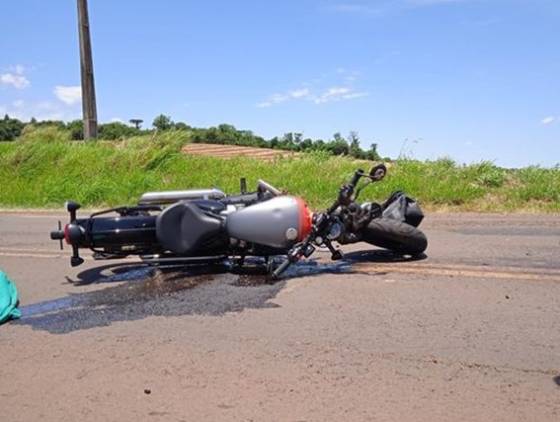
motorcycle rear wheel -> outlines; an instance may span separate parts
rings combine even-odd
[[[373,245],[399,253],[415,256],[422,254],[426,250],[428,243],[425,234],[414,226],[389,218],[377,218],[370,222],[363,232],[362,240]]]

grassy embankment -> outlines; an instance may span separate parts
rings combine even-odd
[[[174,131],[117,141],[82,142],[70,141],[65,133],[49,128],[26,132],[18,141],[0,143],[0,208],[24,207],[59,208],[66,199],[73,199],[88,207],[98,207],[109,205],[134,204],[141,193],[152,190],[183,189],[217,186],[229,193],[237,193],[239,188],[239,177],[246,176],[249,186],[254,186],[258,178],[262,178],[279,187],[306,198],[313,208],[326,207],[335,197],[338,186],[348,178],[356,168],[370,165],[343,158],[317,154],[306,155],[301,158],[283,159],[270,163],[244,158],[226,160],[210,157],[186,156],[180,152],[180,147],[190,140],[187,131]],[[457,165],[449,160],[443,159],[435,161],[404,160],[393,163],[385,180],[363,193],[362,199],[384,199],[391,191],[400,189],[417,198],[426,209],[439,210],[530,212],[560,212],[560,169],[546,169],[535,167],[513,170],[502,169],[486,162],[464,166]]]

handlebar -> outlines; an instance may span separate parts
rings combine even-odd
[[[339,191],[339,195],[337,199],[331,206],[327,211],[327,215],[333,213],[339,206],[347,203],[351,198],[355,188],[359,181],[365,174],[362,169],[356,170],[349,183],[342,186]]]
[[[300,259],[302,256],[309,257],[313,252],[315,248],[311,244],[321,237],[320,243],[327,246],[332,255],[332,260],[341,259],[343,256],[339,250],[335,249],[330,239],[325,238],[323,232],[327,231],[331,220],[337,217],[332,215],[340,206],[349,206],[355,200],[361,188],[354,197],[355,189],[362,177],[368,178],[373,182],[381,180],[385,176],[386,168],[382,163],[372,169],[368,175],[361,169],[356,170],[349,182],[341,187],[339,191],[338,197],[331,206],[325,213],[316,213],[313,220],[313,225],[311,233],[300,243],[294,246],[289,252],[286,260],[279,265],[272,274],[272,279],[278,279],[283,272],[293,263]],[[272,193],[279,190],[272,187],[262,180],[259,180],[259,190],[264,189]]]
[[[359,170],[356,170],[352,178],[349,183],[349,186],[351,186],[353,190],[359,181],[361,177],[365,174],[363,170],[361,169],[357,169]]]

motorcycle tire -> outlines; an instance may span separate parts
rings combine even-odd
[[[402,254],[416,256],[421,254],[426,250],[428,242],[424,233],[415,227],[406,223],[397,220],[386,218],[377,218],[370,222],[363,232],[362,240],[373,245]]]

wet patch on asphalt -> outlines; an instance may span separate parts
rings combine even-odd
[[[142,264],[110,264],[88,269],[77,275],[76,279],[68,279],[76,286],[103,283],[116,283],[120,284],[93,291],[73,293],[66,297],[20,307],[23,317],[14,323],[57,334],[110,325],[114,322],[138,320],[151,316],[207,315],[218,316],[230,312],[239,312],[245,309],[273,308],[278,306],[271,301],[285,285],[287,279],[332,274],[357,273],[351,268],[354,262],[400,262],[413,260],[413,258],[400,256],[384,250],[369,250],[348,253],[343,260],[326,262],[314,259],[301,261],[288,268],[280,281],[271,282],[261,259],[247,259],[244,268],[235,267],[230,261],[206,265],[196,265],[187,267],[165,268],[152,267]],[[274,264],[279,264],[283,258],[277,258]]]
[[[97,327],[108,326],[114,322],[138,320],[151,316],[207,315],[218,316],[230,312],[239,312],[245,309],[273,308],[278,306],[271,301],[285,285],[288,278],[318,275],[328,273],[352,273],[352,259],[326,263],[308,260],[296,264],[288,269],[281,280],[271,283],[263,266],[249,264],[245,269],[238,269],[229,265],[204,265],[183,269],[161,269],[139,265],[107,265],[87,270],[79,275],[74,281],[77,286],[94,283],[123,282],[117,285],[89,292],[73,293],[66,297],[20,307],[23,317],[14,323],[58,334]]]
[[[227,273],[194,275],[181,272],[167,273],[155,270],[152,276],[137,282],[128,282],[95,291],[73,294],[63,298],[21,307],[22,317],[16,324],[29,325],[34,329],[43,330],[56,334],[62,334],[78,330],[106,326],[118,321],[131,321],[153,316],[210,315],[221,315],[227,312],[237,312],[249,308],[268,308],[277,306],[269,302],[286,283],[282,281],[272,285],[264,284],[249,288],[239,288],[236,284],[239,276]]]

